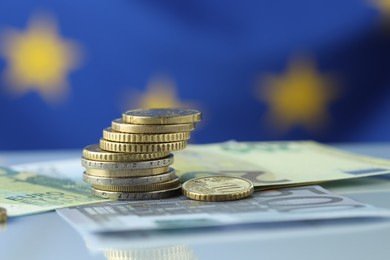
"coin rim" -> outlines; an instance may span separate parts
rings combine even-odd
[[[121,117],[117,119],[114,119],[111,124],[112,129],[118,132],[126,133],[143,134],[157,134],[181,132],[186,132],[193,131],[195,128],[195,123],[176,124],[158,125],[145,125],[147,124],[141,125],[124,123]]]
[[[187,141],[182,141],[166,143],[128,143],[114,142],[101,138],[99,142],[100,147],[102,150],[114,152],[135,153],[135,154],[140,153],[150,153],[167,152],[176,151],[184,149],[187,145]]]
[[[112,170],[135,170],[142,169],[157,168],[172,165],[174,161],[174,156],[171,152],[168,156],[160,159],[144,161],[136,161],[132,162],[128,161],[124,162],[105,162],[87,159],[83,157],[81,159],[81,163],[82,167],[91,169]]]
[[[128,177],[126,178],[135,177],[139,177],[152,176],[162,174],[169,172],[169,166],[164,166],[162,167],[145,169],[131,170],[110,170],[94,169],[90,169],[86,168],[85,171],[88,175],[99,177],[116,178]]]
[[[195,109],[165,108],[158,108],[154,109],[136,109],[127,111],[122,114],[122,118],[124,123],[137,124],[151,125],[155,124],[157,125],[172,124],[176,124],[193,123],[201,121],[202,116],[201,112]],[[134,111],[143,111],[164,110],[181,110],[194,111],[194,113],[186,115],[161,116],[152,116],[154,115],[146,116],[148,115],[142,116],[127,114]]]
[[[7,222],[8,217],[8,213],[6,208],[2,207],[0,207],[0,224],[3,224]]]
[[[140,176],[132,177],[103,177],[99,176],[91,175],[84,171],[83,176],[83,181],[91,185],[114,186],[118,186],[141,185],[150,184],[168,181],[175,179],[176,176],[174,168],[169,168],[169,171],[165,173],[153,175]],[[98,179],[102,182],[107,182],[111,184],[98,183]],[[163,181],[160,181],[161,177],[163,178]]]
[[[96,189],[92,187],[92,194],[95,196],[106,199],[123,200],[150,200],[167,198],[180,195],[181,185],[180,183],[178,186],[171,189],[163,190],[148,192],[116,192],[104,191]],[[156,197],[146,198],[148,197],[141,198],[143,194],[154,196]],[[118,196],[119,194],[123,194],[127,195],[127,198],[119,198]],[[106,193],[107,195],[108,196],[104,196],[100,194],[99,194],[99,192]],[[133,196],[135,197],[130,197]]]
[[[93,188],[103,191],[107,191],[126,192],[150,192],[154,191],[165,190],[176,187],[180,184],[180,178],[176,176],[177,177],[173,179],[168,181],[149,184],[133,185],[126,185],[122,186],[116,185],[92,185]]]
[[[131,133],[119,132],[111,128],[113,127],[108,127],[103,130],[103,138],[107,140],[115,142],[132,143],[155,143],[174,142],[178,141],[189,140],[191,135],[190,131],[186,131],[169,133],[154,133],[150,134],[144,133]]]
[[[132,161],[130,162],[138,161],[151,160],[160,159],[166,157],[171,153],[167,152],[147,153],[138,153],[138,154],[119,152],[113,152],[107,151],[100,149],[100,148],[99,144],[92,144],[83,148],[82,154],[84,158],[91,160],[97,161],[110,162],[125,162]],[[99,151],[95,151],[87,150],[87,148],[92,146],[96,146],[101,150]]]

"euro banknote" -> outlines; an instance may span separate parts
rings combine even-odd
[[[390,172],[390,161],[386,160],[349,153],[311,141],[289,142],[231,142],[197,145],[189,145],[185,150],[175,153],[175,161],[173,165],[182,182],[197,177],[208,175],[227,175],[244,177],[251,180],[257,190],[317,183],[371,176],[387,176]],[[72,159],[53,161],[45,161],[14,166],[10,169],[0,168],[0,203],[8,209],[9,216],[16,216],[51,210],[57,208],[100,202],[104,200],[90,196],[90,186],[82,182],[82,168],[79,156]],[[370,189],[376,189],[380,183],[382,188],[384,180],[371,184]],[[336,192],[340,190],[340,186]]]
[[[100,202],[104,200],[91,196],[89,186],[80,181],[75,181],[69,178],[63,177],[53,177],[46,175],[38,174],[26,171],[17,171],[4,167],[0,167],[0,206],[6,208],[8,216],[12,217],[52,210],[58,208]]]
[[[390,217],[390,210],[377,208],[328,191],[317,185],[278,189],[256,192],[248,198],[240,200],[223,202],[215,202],[193,201],[183,196],[163,200],[135,201],[117,201],[88,205],[83,205],[56,210],[57,212],[76,228],[80,233],[101,232],[111,232],[182,229],[211,227],[231,225],[250,224],[285,222],[303,220],[314,220],[386,217]]]
[[[209,175],[226,175],[243,177],[252,181],[257,189],[263,189],[269,187],[283,187],[299,185],[320,183],[329,181],[387,174],[390,174],[390,160],[376,158],[349,153],[321,144],[312,141],[282,142],[239,142],[232,141],[228,142],[190,146],[185,150],[175,153],[175,159],[174,168],[183,181],[197,177]]]

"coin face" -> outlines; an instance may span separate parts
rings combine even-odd
[[[124,122],[134,124],[178,124],[199,122],[201,119],[201,113],[195,109],[173,108],[162,108],[160,109],[138,109],[132,110],[125,112],[122,116]]]
[[[197,178],[189,180],[183,184],[182,191],[184,195],[191,199],[205,201],[225,201],[241,199],[246,197],[252,194],[254,190],[254,187],[252,182],[246,179],[238,177],[224,176],[209,176],[205,177]]]

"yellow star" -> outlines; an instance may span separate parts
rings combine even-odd
[[[287,71],[283,75],[277,76],[270,76],[266,77],[263,86],[259,86],[257,95],[260,100],[265,100],[268,104],[268,112],[266,115],[267,122],[273,126],[280,132],[286,132],[296,126],[304,127],[310,131],[317,132],[325,126],[329,118],[327,107],[332,100],[336,98],[336,92],[334,88],[333,81],[319,74],[315,69],[313,64],[306,60],[297,60],[291,63]]]
[[[386,16],[388,16],[390,13],[390,0],[368,0],[370,4],[377,8],[380,11]]]
[[[147,91],[144,93],[134,93],[131,101],[132,107],[147,108],[170,108],[174,107],[179,108],[186,108],[191,107],[191,103],[185,102],[181,102],[177,94],[175,84],[171,78],[167,77],[153,77],[150,81],[147,87]]]
[[[22,32],[12,29],[8,29],[2,36],[2,47],[0,51],[6,58],[8,65],[5,76],[9,84],[10,91],[16,94],[23,94],[30,90],[34,90],[40,93],[46,100],[51,101],[64,97],[67,91],[68,84],[66,79],[67,73],[78,65],[79,49],[75,43],[61,39],[57,32],[55,21],[46,16],[37,16],[32,18],[28,24],[26,31]]]

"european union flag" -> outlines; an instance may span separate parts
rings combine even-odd
[[[307,1],[119,1],[6,1],[0,3],[0,149],[31,149],[80,148],[88,144],[97,142],[102,135],[102,129],[108,126],[126,110],[135,108],[190,107],[202,111],[204,118],[191,138],[192,142],[203,143],[229,140],[250,141],[312,139],[323,142],[390,141],[390,11],[385,0]]]

